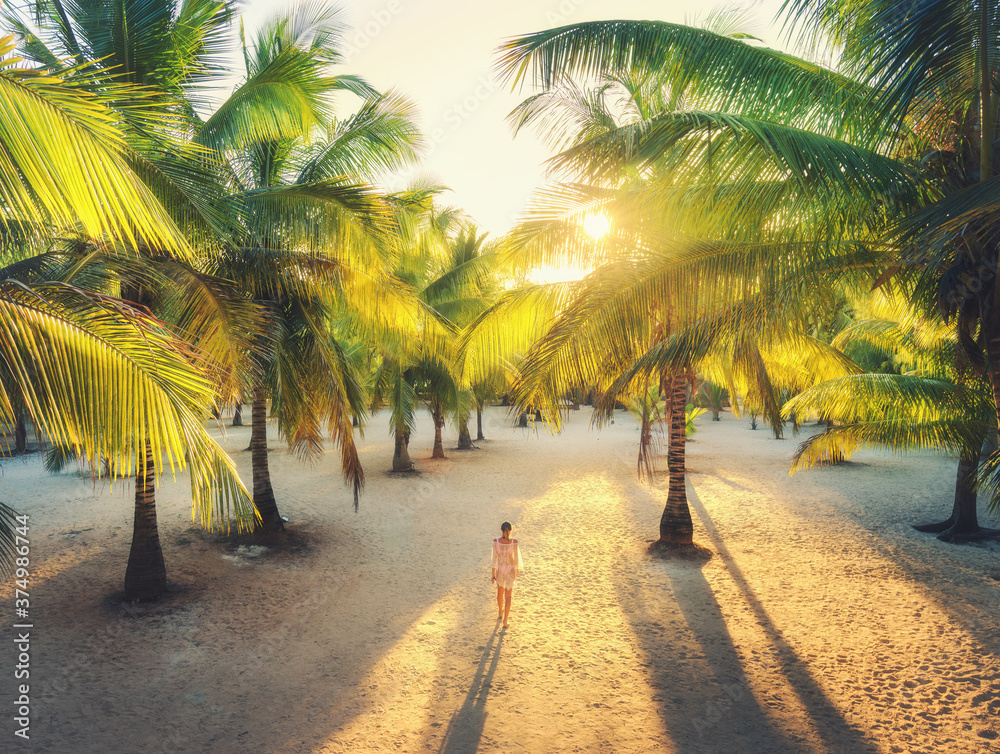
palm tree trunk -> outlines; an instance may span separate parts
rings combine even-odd
[[[685,435],[687,394],[686,389],[687,383],[686,376],[682,371],[671,374],[668,383],[670,391],[670,430],[667,462],[668,474],[668,496],[659,526],[659,539],[650,546],[649,551],[657,553],[672,552],[693,547],[693,523],[686,495],[685,462],[686,439]]]
[[[974,541],[1000,538],[1000,530],[979,527],[977,509],[978,500],[974,483],[979,467],[980,457],[978,453],[963,453],[959,461],[954,500],[952,512],[948,519],[936,523],[913,526],[918,531],[938,534],[938,539],[950,543]]]
[[[144,445],[144,464],[137,469],[135,484],[133,537],[124,580],[125,599],[130,601],[155,599],[167,589],[165,565],[158,533],[155,499],[155,471],[151,446],[147,441]]]
[[[408,438],[405,432],[402,428],[397,427],[395,431],[395,443],[392,467],[392,471],[409,471],[413,469],[413,465],[408,452]]]
[[[266,436],[267,409],[266,394],[263,387],[257,386],[253,393],[250,449],[252,454],[253,501],[261,520],[257,525],[258,531],[271,532],[284,530],[284,524],[277,508],[269,473],[267,437]]]
[[[477,441],[484,440],[482,418],[482,407],[478,405],[476,409],[477,417]]]
[[[528,428],[528,416],[527,412],[522,412],[519,418],[518,427],[523,428]]]
[[[637,461],[637,475],[639,479],[647,479],[652,483],[655,473],[652,456],[652,429],[650,421],[650,407],[648,401],[643,403],[643,411],[640,430],[640,442]]]
[[[475,447],[473,443],[468,425],[468,417],[463,415],[460,420],[458,445],[458,449],[465,450],[474,449]]]
[[[18,410],[15,431],[15,454],[24,454],[27,450],[27,430],[24,410],[22,408]]]
[[[432,458],[445,458],[442,436],[442,429],[444,425],[444,411],[440,405],[435,405],[432,412],[435,430],[434,444]]]
[[[244,426],[242,414],[243,406],[242,402],[235,404],[234,415],[231,427],[240,427]]]

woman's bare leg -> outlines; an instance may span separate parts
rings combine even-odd
[[[498,615],[498,619],[502,617],[503,613],[503,599],[505,591],[503,587],[498,584],[497,587],[497,595]]]
[[[512,591],[511,589],[504,589],[505,604],[504,607],[503,616],[504,620],[503,625],[506,627],[508,624],[508,619],[511,605]]]

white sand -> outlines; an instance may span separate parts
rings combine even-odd
[[[702,567],[646,559],[643,548],[656,534],[666,483],[646,488],[635,481],[636,426],[627,414],[600,432],[589,431],[587,411],[575,412],[559,437],[508,428],[503,408],[489,409],[483,448],[433,463],[426,416],[410,448],[422,475],[388,475],[392,448],[382,417],[368,430],[363,455],[369,481],[357,515],[330,453],[312,467],[279,450],[272,455],[273,480],[282,512],[291,517],[292,545],[284,553],[216,539],[191,529],[185,482],[164,481],[159,493],[160,529],[173,593],[159,602],[132,610],[109,596],[120,591],[131,533],[131,489],[96,490],[74,473],[46,476],[37,458],[5,462],[0,495],[31,516],[32,727],[27,747],[13,737],[13,628],[2,630],[0,749],[57,752],[621,751],[736,752],[983,752],[1000,750],[1000,562],[995,548],[946,545],[908,526],[945,517],[950,510],[956,462],[943,456],[862,454],[848,466],[786,475],[795,439],[776,441],[728,414],[717,424],[704,417],[689,450],[689,489],[698,541],[718,554]],[[507,633],[499,632],[489,574],[489,543],[504,518],[512,521],[526,561]],[[249,480],[248,428],[230,430],[226,441]],[[14,615],[10,583],[0,590],[4,618]]]

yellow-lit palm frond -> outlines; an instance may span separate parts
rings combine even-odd
[[[384,264],[386,251],[394,230],[393,217],[386,204],[371,187],[358,184],[345,177],[319,180],[311,183],[262,187],[244,193],[239,197],[246,210],[246,231],[251,238],[260,240],[262,246],[273,245],[273,239],[280,238],[287,249],[334,256],[343,262],[362,269],[373,264]]]
[[[547,330],[556,314],[563,309],[572,298],[577,283],[554,283],[530,285],[503,293],[493,305],[481,314],[464,329],[456,344],[458,365],[465,382],[473,384],[494,378],[498,367],[510,376],[514,373],[516,363],[520,361],[530,348]]]
[[[957,385],[950,380],[909,375],[881,374],[866,373],[847,376],[821,383],[798,395],[788,402],[783,411],[786,416],[794,412],[801,416],[815,414],[848,424],[855,424],[891,418],[917,422],[967,414],[972,418],[980,417],[991,410],[991,397],[985,390]]]
[[[921,422],[892,419],[883,419],[862,424],[838,426],[816,435],[801,443],[794,454],[790,474],[801,469],[841,462],[849,458],[859,448],[888,449],[898,452],[909,452],[919,450],[943,450],[953,452],[960,452],[977,442],[981,445],[984,435],[985,423],[973,428],[967,421],[960,419],[929,420]]]
[[[144,465],[143,443],[150,443],[157,473],[165,463],[175,470],[190,468],[193,517],[206,527],[227,529],[234,519],[239,528],[252,524],[253,509],[231,459],[207,433],[202,423],[214,398],[214,381],[201,374],[204,367],[190,347],[170,334],[160,322],[112,299],[84,293],[64,284],[26,285],[8,280],[0,285],[0,356],[34,423],[55,444],[69,448],[93,461],[107,459],[113,477],[129,476]],[[10,395],[0,393],[0,419],[9,426],[15,419]]]
[[[100,99],[88,93],[87,89],[38,69],[19,68],[19,59],[9,57],[13,49],[13,37],[0,38],[0,197],[6,209],[0,213],[0,221],[5,227],[21,223],[50,223],[70,233],[78,229],[90,238],[113,237],[128,243],[179,250],[187,246],[174,222],[130,166],[130,151],[121,132],[119,119]]]

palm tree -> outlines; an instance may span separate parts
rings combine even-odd
[[[441,190],[437,187],[418,187],[408,192],[407,202],[398,209],[401,253],[397,275],[414,290],[419,306],[414,337],[401,342],[397,335],[378,345],[381,363],[376,375],[372,407],[391,405],[390,428],[395,440],[393,471],[409,471],[413,466],[408,451],[409,436],[413,429],[417,405],[422,399],[430,411],[435,431],[432,458],[445,458],[442,431],[450,414],[459,426],[460,448],[463,436],[471,447],[467,423],[474,400],[472,385],[463,371],[456,347],[460,328],[487,308],[496,255],[484,251],[485,234],[479,234],[456,209],[435,209],[432,198]]]
[[[407,293],[391,280],[393,218],[387,201],[365,182],[414,159],[419,140],[408,103],[394,94],[381,95],[357,77],[331,74],[331,65],[340,62],[340,16],[331,6],[303,7],[265,23],[251,43],[243,42],[245,79],[199,129],[198,141],[216,150],[225,166],[235,227],[229,249],[219,257],[219,273],[238,282],[263,313],[263,329],[271,334],[260,346],[261,359],[249,389],[252,400],[251,443],[255,503],[265,532],[284,529],[269,475],[266,429],[268,398],[279,429],[291,448],[311,455],[321,451],[323,419],[341,450],[343,473],[354,489],[356,506],[364,477],[354,443],[351,418],[364,415],[364,392],[334,326],[345,317],[368,332],[388,329],[398,309],[378,305],[380,296],[403,300]],[[345,91],[364,98],[360,111],[342,121],[332,117],[331,97]],[[270,130],[259,127],[272,111],[279,114]]]
[[[496,253],[484,246],[487,234],[478,232],[474,226],[460,224],[446,243],[446,258],[436,279],[423,290],[422,299],[440,315],[460,329],[467,327],[480,314],[486,310],[495,296]],[[457,375],[454,413],[459,432],[458,449],[474,449],[468,423],[473,405],[477,406],[478,436],[482,440],[481,401],[490,388],[490,379],[479,377],[473,385],[461,376],[461,365],[455,352],[450,371]]]
[[[951,450],[959,455],[953,510],[947,520],[914,526],[920,531],[936,533],[941,540],[950,542],[973,541],[1000,537],[1000,530],[981,528],[978,523],[976,477],[995,411],[989,386],[985,379],[974,374],[957,343],[954,333],[941,322],[934,322],[902,310],[905,320],[869,319],[855,322],[838,336],[836,343],[845,348],[850,344],[863,343],[880,351],[892,353],[903,368],[902,374],[864,373],[831,380],[808,389],[787,403],[784,412],[815,413],[837,424],[801,443],[793,459],[791,471],[848,459],[858,447],[878,447],[900,452],[928,448]]]
[[[608,417],[618,399],[654,381],[668,397],[672,445],[668,457],[670,488],[655,550],[683,551],[692,548],[692,527],[684,486],[684,435],[687,389],[696,364],[711,358],[727,360],[730,386],[735,373],[744,385],[752,385],[777,434],[781,428],[779,389],[768,370],[766,355],[779,344],[830,355],[822,344],[804,335],[805,294],[817,281],[799,273],[792,287],[782,266],[803,266],[788,256],[788,248],[804,244],[797,234],[822,230],[823,216],[802,214],[808,209],[793,190],[794,171],[781,176],[773,163],[790,156],[765,149],[758,155],[742,136],[728,142],[713,131],[728,118],[678,108],[681,93],[671,80],[631,69],[609,74],[596,91],[587,93],[571,85],[527,99],[515,114],[518,125],[540,122],[561,151],[552,161],[555,168],[579,179],[543,195],[532,219],[516,230],[511,244],[520,248],[521,265],[537,264],[554,253],[589,257],[599,267],[576,288],[568,302],[550,308],[560,313],[543,340],[529,351],[522,372],[520,401],[543,406],[571,385],[596,384],[604,391],[597,413]],[[583,215],[601,210],[613,218],[614,233],[598,247],[579,230]],[[536,54],[549,66],[551,49],[540,52],[541,45],[516,59],[524,64]],[[814,88],[832,83],[824,75],[815,74]],[[852,369],[846,360],[833,354],[836,368]],[[749,212],[750,218],[738,218],[731,205]],[[575,29],[547,32],[549,39]],[[625,103],[622,111],[607,106],[609,102]],[[719,218],[705,215],[719,206]]]
[[[202,424],[216,393],[211,364],[147,313],[135,309],[120,301],[59,283],[26,284],[7,279],[0,293],[0,347],[7,377],[0,384],[15,384],[33,421],[52,442],[96,463],[103,459],[113,480],[137,473],[135,537],[126,579],[126,599],[149,599],[164,591],[166,579],[155,526],[155,507],[147,504],[153,490],[153,478],[167,463],[176,469],[190,466],[193,513],[207,528],[229,527],[233,518],[240,529],[251,526],[253,508],[231,460],[206,432]],[[0,398],[0,421],[8,425],[14,420],[6,388]]]
[[[33,420],[54,442],[73,448],[92,459],[106,458],[113,477],[135,470],[137,513],[148,506],[150,469],[160,471],[165,452],[173,465],[191,462],[194,510],[204,524],[227,525],[231,502],[235,502],[240,522],[249,520],[242,502],[246,494],[228,459],[202,429],[200,419],[211,387],[203,377],[192,377],[191,349],[167,333],[157,321],[109,298],[58,285],[8,283],[9,326],[24,330],[8,339],[8,368]],[[161,109],[142,91],[109,80],[105,71],[84,60],[67,67],[48,55],[49,66],[23,69],[5,60],[0,76],[6,130],[2,141],[8,168],[0,182],[5,208],[1,219],[5,239],[43,239],[53,228],[82,238],[85,243],[120,243],[184,254],[190,249],[169,214],[155,199],[156,190],[148,183],[153,171],[130,146],[135,121],[163,119]],[[165,571],[147,551],[159,552],[153,517],[136,515],[136,534],[152,546],[134,548],[126,578],[126,595],[130,600],[152,597],[166,587]],[[34,59],[47,57],[37,38],[26,41]],[[151,563],[150,578],[134,578],[139,560]],[[36,351],[43,341],[62,351],[46,357]],[[129,118],[109,105],[129,100]],[[27,390],[30,382],[46,372],[50,381]],[[2,55],[11,53],[12,38],[3,39]],[[33,332],[39,339],[22,339]],[[135,350],[142,357],[130,362]]]
[[[871,85],[882,120],[894,129],[909,125],[909,149],[938,185],[941,198],[905,220],[894,239],[900,246],[899,266],[917,274],[923,301],[935,300],[946,321],[954,319],[959,341],[971,360],[989,374],[995,401],[1000,394],[1000,309],[994,304],[998,248],[996,229],[997,191],[1000,185],[993,157],[997,133],[996,103],[1000,65],[1000,9],[989,4],[949,1],[919,8],[892,1],[873,5],[870,13],[855,13],[849,4],[840,1],[816,3],[794,0],[788,3],[788,15],[804,29],[807,40],[822,32],[842,49],[842,67],[850,75]]]
[[[696,405],[711,411],[713,421],[721,421],[721,413],[724,408],[724,403],[728,397],[728,391],[723,387],[714,383],[710,380],[705,380],[700,384],[697,392],[695,398]]]
[[[103,4],[88,2],[66,6],[59,0],[36,4],[31,26],[13,13],[5,14],[5,21],[19,33],[23,53],[91,96],[99,96],[114,114],[127,150],[123,155],[132,174],[145,184],[148,196],[162,203],[159,214],[164,229],[184,225],[186,230],[211,228],[214,216],[203,192],[205,173],[190,152],[185,134],[190,131],[191,101],[187,96],[208,77],[221,70],[213,57],[218,51],[231,6],[227,3],[190,2],[178,9],[173,2]],[[126,596],[131,599],[154,597],[166,588],[166,578],[156,525],[154,489],[148,482],[151,472],[144,460],[153,449],[138,449],[133,544],[126,572]],[[81,264],[92,264],[100,256],[100,264],[128,263],[127,257],[143,256],[155,265],[197,261],[192,245],[185,239],[163,248],[153,235],[132,233],[123,238],[124,247],[117,249],[91,233],[92,242],[77,246]],[[137,276],[124,274],[119,278],[118,295],[144,310],[155,306],[157,295],[143,270]],[[103,213],[112,218],[121,211],[110,205]],[[65,163],[64,156],[54,157],[54,164]],[[95,186],[94,194],[100,202],[101,187]],[[204,321],[204,311],[194,317]],[[90,175],[102,173],[99,167]]]
[[[817,88],[816,66],[778,53],[740,50],[715,38],[695,40],[695,32],[653,22],[600,22],[557,29],[523,38],[508,45],[503,65],[509,74],[523,76],[533,64],[536,77],[546,86],[568,71],[599,73],[636,67],[644,71],[671,71],[672,80],[684,84],[683,95],[713,90],[721,107],[730,112],[748,102],[766,110],[768,97],[773,104],[769,125],[698,116],[721,132],[741,130],[751,142],[766,133],[793,172],[815,187],[837,187],[832,163],[841,162],[840,174],[855,184],[856,208],[867,206],[874,224],[855,212],[850,223],[844,214],[823,212],[839,219],[840,236],[859,239],[857,229],[867,227],[869,238],[880,239],[905,210],[909,215],[888,238],[890,255],[881,262],[893,272],[918,274],[925,302],[936,300],[944,316],[955,321],[959,338],[970,358],[988,372],[1000,412],[1000,308],[994,305],[998,251],[995,229],[1000,202],[1000,185],[992,157],[997,134],[996,107],[1000,41],[1000,20],[997,7],[952,0],[920,6],[892,1],[858,6],[844,0],[790,0],[785,7],[787,20],[803,29],[803,39],[841,50],[839,75],[827,75],[828,83],[842,82],[839,93]],[[895,172],[897,185],[918,188],[927,207],[914,212],[914,201],[885,204],[869,189]],[[672,142],[666,128],[636,149],[649,155]],[[894,154],[909,161],[910,171],[887,171],[875,156]],[[806,132],[781,137],[772,123],[796,123]],[[839,190],[822,201],[842,201],[848,194]],[[820,100],[837,106],[804,111]],[[831,136],[836,142],[815,140],[817,133]]]

